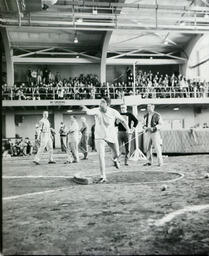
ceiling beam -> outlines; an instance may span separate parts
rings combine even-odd
[[[44,22],[46,23],[41,25],[40,26],[41,22],[39,21],[39,26],[36,25],[38,24],[30,25],[32,26],[22,24],[22,27],[33,29],[34,28],[39,28],[40,30],[45,29],[57,30],[61,31],[62,29],[67,30],[88,31],[104,31],[125,30],[131,30],[155,32],[175,32],[189,34],[204,34],[209,33],[209,30],[207,26],[189,26],[159,25],[158,25],[157,29],[156,27],[152,25],[148,26],[144,25],[122,24],[118,24],[116,28],[115,24],[105,23],[98,24],[97,22],[93,23],[87,22],[89,23],[83,23],[83,25],[76,23],[69,22],[67,26],[57,26],[57,22],[55,26],[47,26],[46,24],[52,24],[49,22]],[[18,26],[14,20],[13,24],[4,24],[0,25],[0,27],[3,27],[16,29],[19,27]],[[55,24],[54,21],[52,25]]]
[[[209,11],[209,8],[207,7],[202,7],[196,6],[192,7],[179,5],[170,5],[152,4],[132,3],[111,2],[91,1],[79,1],[65,0],[64,3],[64,5],[60,5],[61,2],[59,0],[59,5],[56,5],[57,8],[67,8],[73,6],[77,6],[81,7],[83,6],[88,7],[86,6],[93,7],[106,7],[110,8],[110,9],[114,7],[117,8],[124,8],[143,9],[154,9],[155,11],[156,7],[159,11],[160,9],[165,10],[172,10],[191,11]]]
[[[185,63],[185,61],[184,60],[174,59],[159,59],[141,58],[133,58],[115,59],[109,59],[108,57],[107,61],[107,65],[134,65],[132,64],[139,65],[180,65]]]
[[[189,66],[190,69],[192,69],[200,66],[205,63],[209,61],[209,57],[206,58],[206,59],[199,61],[200,62],[194,65]]]
[[[31,56],[32,55],[41,53],[49,51],[55,49],[54,47],[52,48],[44,49],[40,50],[27,53],[18,55],[17,57],[22,57]]]
[[[87,58],[90,58],[94,60],[98,60],[96,61],[100,60],[100,58],[95,56],[90,55],[82,53],[81,53],[74,51],[66,49],[63,48],[62,50],[67,52],[77,54]]]
[[[144,50],[146,49],[140,48],[138,49],[127,52],[119,54],[115,56],[110,57],[107,59],[111,59],[109,60],[119,58],[125,56],[129,56],[131,54],[136,53],[140,51]]]
[[[157,51],[151,50],[148,51],[158,54],[160,54],[162,56],[170,57],[174,59],[177,59],[185,61],[188,60],[186,58],[175,56],[168,53],[161,53]]]
[[[90,59],[84,58],[55,58],[49,57],[51,58],[32,57],[22,57],[14,56],[13,58],[13,62],[17,64],[17,63],[21,64],[26,63],[33,63],[42,64],[40,63],[49,64],[85,64],[98,63],[101,61],[97,60]]]

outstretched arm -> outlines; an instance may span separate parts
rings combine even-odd
[[[96,108],[90,109],[85,106],[82,106],[82,110],[85,111],[87,115],[97,115],[98,113],[98,108]]]

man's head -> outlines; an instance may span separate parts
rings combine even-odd
[[[152,113],[154,111],[155,107],[155,105],[153,104],[149,104],[148,103],[147,108],[148,113]]]
[[[121,111],[121,113],[126,113],[127,111],[127,106],[124,104],[123,103],[120,107]]]
[[[106,112],[107,111],[107,107],[110,106],[111,102],[111,99],[107,97],[105,97],[101,99],[100,105],[100,109],[102,112]]]
[[[43,117],[46,118],[48,118],[48,111],[44,111],[43,113]]]
[[[70,115],[70,120],[71,122],[75,120],[75,116],[74,115]]]

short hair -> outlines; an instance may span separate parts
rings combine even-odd
[[[48,114],[48,111],[43,111],[43,114],[46,113]]]
[[[101,99],[105,100],[108,106],[111,105],[111,99],[108,97],[104,97]]]
[[[120,106],[120,107],[125,106],[127,109],[127,105],[124,103],[123,102]]]
[[[151,103],[146,105],[148,106],[149,105],[153,107],[154,109],[155,107],[155,105]]]

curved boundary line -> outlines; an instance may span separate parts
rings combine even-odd
[[[162,226],[166,223],[171,221],[171,220],[177,216],[182,214],[186,212],[195,212],[209,208],[209,204],[206,204],[202,205],[194,205],[185,207],[185,208],[174,211],[164,216],[163,218],[156,221],[155,222],[155,226]]]
[[[43,194],[46,193],[51,193],[64,190],[69,189],[69,187],[65,188],[63,188],[59,189],[42,191],[37,192],[29,193],[13,196],[6,197],[2,197],[3,200],[10,200],[17,199],[22,197],[26,197],[30,196]],[[177,174],[181,176],[174,179],[165,181],[147,182],[131,183],[127,183],[123,182],[122,184],[131,185],[152,184],[158,183],[173,182],[174,182],[183,178],[184,176],[185,175],[177,172],[165,172],[168,173]],[[2,178],[10,179],[33,178],[74,178],[71,176],[3,176]],[[121,173],[121,171],[115,171],[108,174],[115,173]],[[107,184],[101,184],[104,185],[114,185],[110,183],[105,183]],[[158,172],[163,173],[163,171],[151,171],[152,172]],[[95,175],[90,175],[86,177],[95,177]],[[100,184],[95,184],[94,182],[94,185],[102,185]],[[150,170],[149,172],[150,174]]]
[[[134,185],[147,184],[164,183],[169,183],[174,182],[183,178],[184,176],[184,174],[177,172],[173,172],[167,171],[169,172],[162,171],[158,171],[158,170],[156,171],[150,171],[148,172],[150,173],[157,173],[155,172],[162,173],[166,173],[175,174],[179,175],[179,177],[172,179],[161,181],[149,181],[133,183],[126,182],[122,182],[120,183]],[[58,175],[52,176],[34,175],[35,176],[31,175],[27,176],[2,176],[3,179],[25,179],[29,178],[33,179],[44,178],[68,178],[70,179],[74,177],[72,176],[64,176],[66,175],[60,176],[56,176]],[[124,173],[126,172],[116,171],[111,172],[107,173],[107,175],[109,174],[120,173]],[[98,176],[94,174],[92,175],[87,175],[86,178],[90,177],[94,177]],[[106,183],[102,185],[111,185],[111,183]],[[137,172],[147,172],[149,171],[139,171]]]

